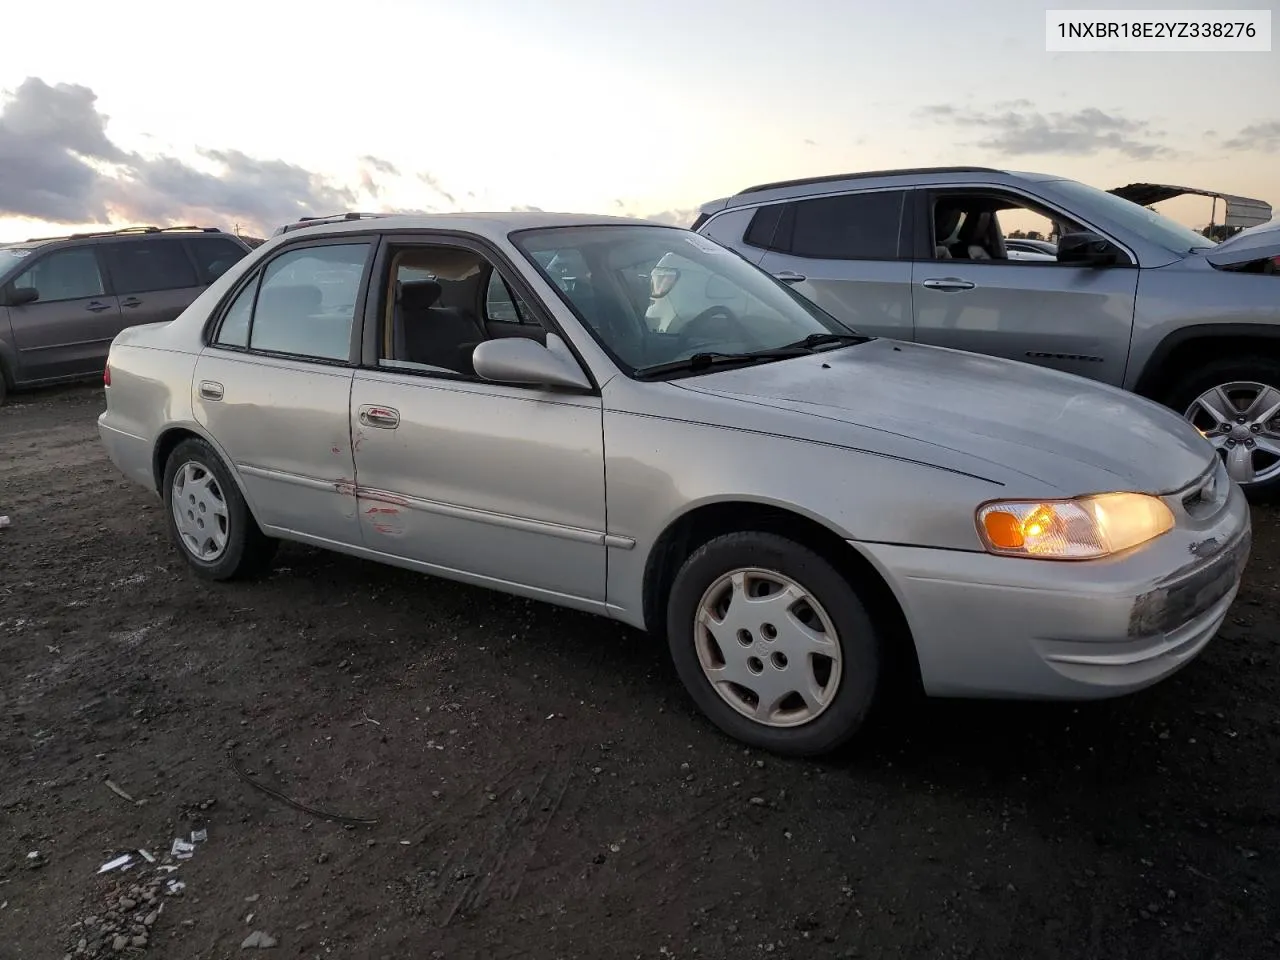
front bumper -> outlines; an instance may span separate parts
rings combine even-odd
[[[926,692],[938,696],[1055,699],[1094,699],[1120,695],[1149,686],[1177,671],[1200,653],[1220,628],[1237,593],[1252,545],[1249,504],[1237,484],[1225,484],[1215,504],[1198,504],[1198,513],[1182,507],[1182,496],[1168,497],[1179,525],[1158,539],[1114,559],[1079,562],[1043,561],[913,547],[854,543],[879,569],[897,595],[912,633]]]

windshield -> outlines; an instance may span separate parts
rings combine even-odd
[[[1148,241],[1178,253],[1186,253],[1192,250],[1212,247],[1217,243],[1198,232],[1154,211],[1116,195],[1076,181],[1061,180],[1052,185],[1070,201],[1082,203],[1097,209],[1100,214]]]
[[[5,276],[13,267],[22,262],[24,258],[32,252],[34,248],[0,248],[0,277]]]
[[[701,353],[740,353],[776,349],[819,333],[850,334],[854,332],[735,253],[687,230],[662,226],[602,225],[520,231],[511,239],[550,282],[609,355],[630,375],[639,369],[686,359]]]

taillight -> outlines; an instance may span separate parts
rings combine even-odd
[[[110,387],[111,383],[111,369],[108,363],[104,368],[103,381],[104,387]]]

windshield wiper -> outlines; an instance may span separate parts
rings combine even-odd
[[[853,345],[867,342],[874,338],[868,336],[856,334],[841,334],[829,332],[817,332],[809,335],[799,341],[787,345],[779,349],[798,348],[812,349],[821,346],[834,344],[847,345]]]
[[[792,358],[811,354],[817,347],[835,344],[852,345],[867,342],[874,338],[862,335],[821,332],[809,335],[798,341],[775,348],[740,353],[724,352],[701,352],[685,358],[638,368],[632,374],[639,379],[647,379],[667,373],[685,371],[700,372],[720,363],[745,362]]]
[[[640,367],[632,373],[638,379],[649,379],[666,373],[683,371],[700,372],[717,364],[738,362],[743,363],[776,359],[786,359],[808,355],[812,351],[803,345],[794,345],[782,348],[739,353],[717,352],[700,352],[686,358]]]

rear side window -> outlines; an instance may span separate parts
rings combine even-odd
[[[289,251],[277,257],[266,266],[250,323],[249,349],[307,357],[344,361],[348,359],[357,301],[369,249],[368,242],[346,244],[328,244]],[[231,309],[239,307],[239,297]]]
[[[871,259],[896,259],[898,255],[900,226],[905,197],[903,190],[817,198],[799,201],[793,204],[794,221],[789,252],[796,256],[820,259],[848,260]]]
[[[224,316],[215,341],[219,345],[242,348],[248,347],[249,327],[255,295],[260,277],[255,277],[250,283],[246,284],[234,300]]]
[[[772,204],[758,209],[749,224],[744,237],[744,242],[751,246],[764,249],[779,249],[778,228],[786,206],[785,204]]]
[[[210,284],[248,253],[247,251],[234,241],[223,237],[194,237],[187,240],[199,271],[201,283]]]
[[[182,243],[177,240],[140,240],[102,244],[103,250],[116,294],[125,295],[194,287],[200,283]]]

